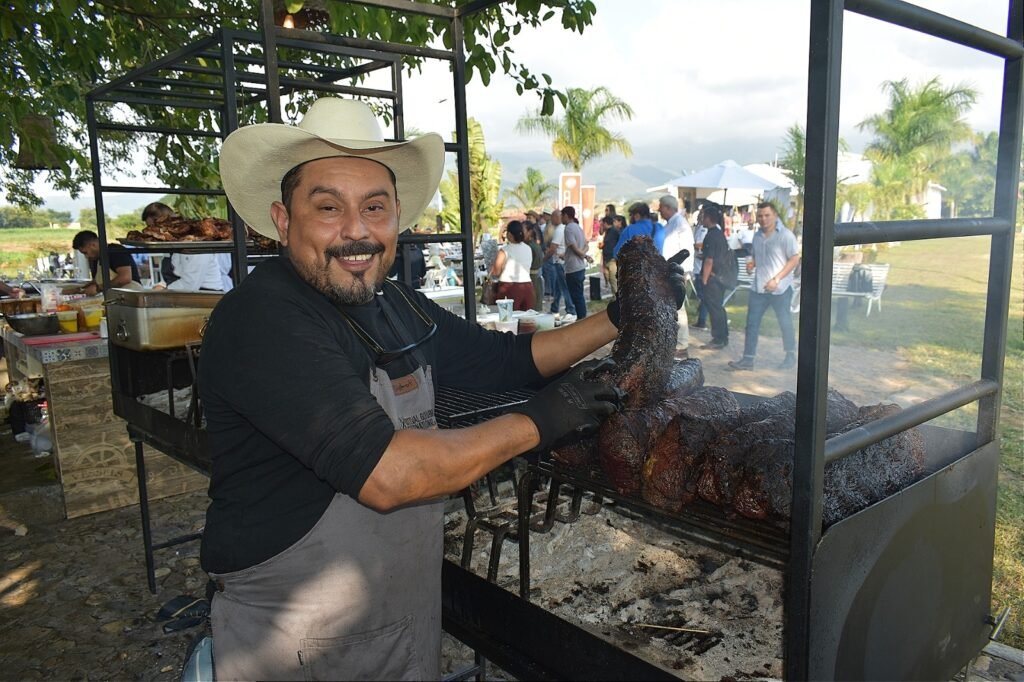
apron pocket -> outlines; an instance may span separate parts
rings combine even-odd
[[[410,615],[395,623],[376,630],[336,638],[304,638],[300,642],[299,656],[305,680],[414,680],[422,678],[416,655],[413,628],[413,617]]]

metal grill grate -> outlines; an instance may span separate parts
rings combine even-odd
[[[534,395],[534,391],[527,389],[520,389],[497,393],[483,393],[466,391],[447,387],[438,387],[435,397],[435,415],[439,428],[456,428],[469,426],[503,414],[511,407],[524,402]]]

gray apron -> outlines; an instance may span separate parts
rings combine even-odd
[[[212,606],[215,673],[218,680],[294,679],[387,680],[438,679],[440,674],[441,602],[441,569],[443,554],[443,501],[420,503],[387,513],[378,513],[339,492],[312,530],[294,545],[256,566],[226,574],[211,574],[218,586]],[[420,353],[413,351],[419,366],[412,374],[392,380],[382,368],[371,369],[370,391],[397,428],[435,428],[434,393],[430,369]]]

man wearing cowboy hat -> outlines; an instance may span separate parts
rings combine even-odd
[[[513,457],[595,428],[622,400],[616,390],[592,378],[592,362],[578,365],[511,412],[473,427],[440,431],[434,428],[433,384],[485,391],[510,388],[556,375],[616,337],[617,307],[565,329],[518,336],[487,331],[445,311],[414,290],[384,278],[395,257],[398,231],[416,221],[436,190],[445,158],[442,139],[432,133],[407,142],[385,142],[370,108],[359,102],[324,97],[313,104],[299,125],[263,124],[241,128],[225,139],[220,164],[224,189],[234,209],[254,230],[280,241],[286,256],[264,261],[215,308],[204,337],[199,381],[213,470],[201,561],[217,588],[211,607],[218,679],[425,679],[439,676],[443,499]]]

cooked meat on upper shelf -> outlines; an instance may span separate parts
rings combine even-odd
[[[146,227],[142,231],[134,230],[129,232],[125,238],[134,241],[154,241],[159,242],[182,241],[217,241],[230,240],[232,236],[232,228],[230,222],[224,219],[209,217],[198,219],[191,219],[173,215],[169,215],[156,219],[153,224]]]

